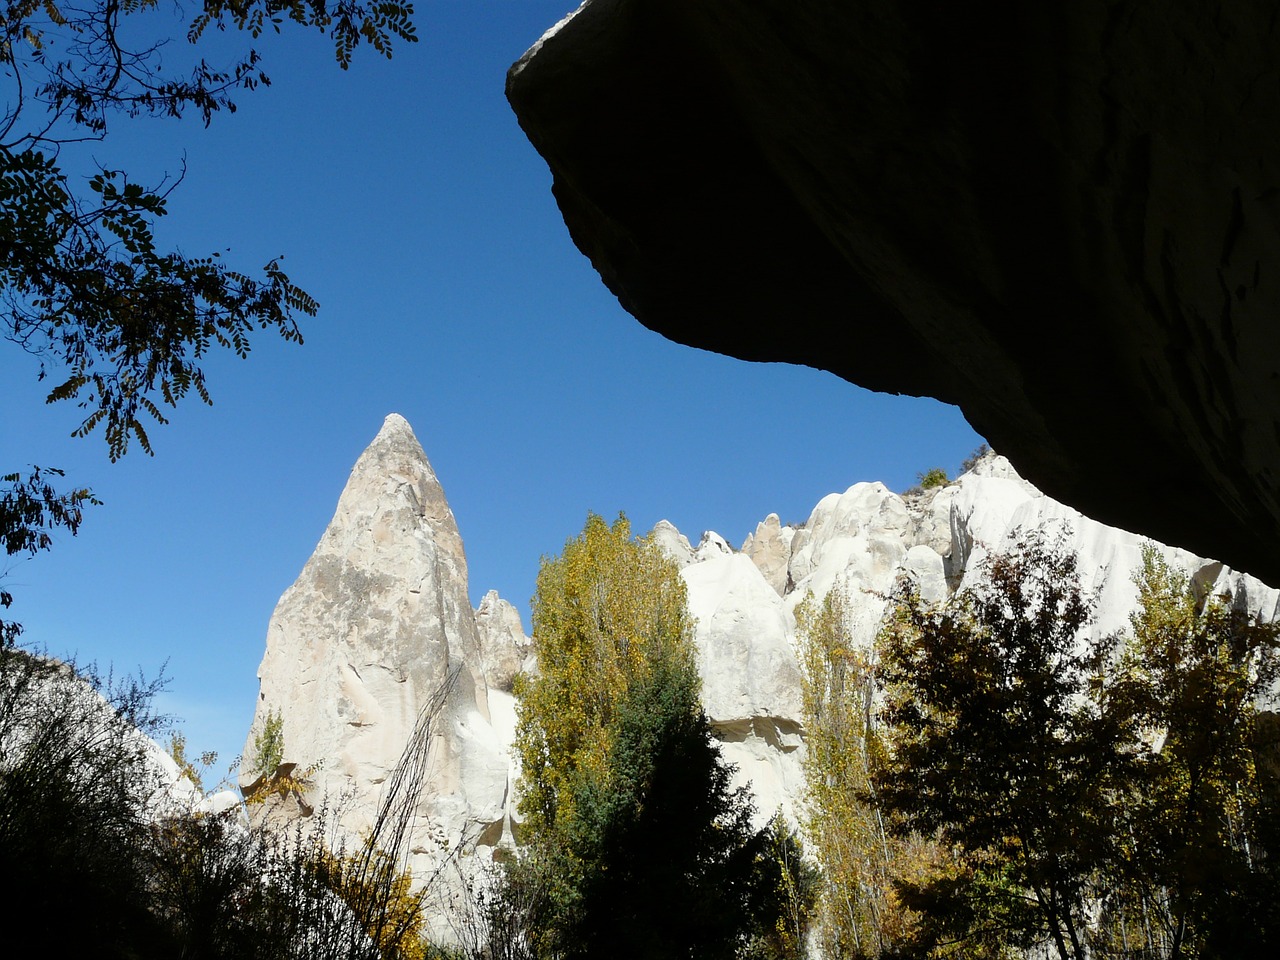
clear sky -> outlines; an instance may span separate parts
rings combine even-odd
[[[391,411],[411,422],[446,490],[467,548],[473,604],[492,587],[517,606],[525,620],[540,556],[556,553],[594,511],[610,518],[624,509],[638,532],[666,517],[694,542],[709,528],[738,545],[769,512],[800,522],[823,495],[873,478],[901,491],[934,464],[952,471],[980,441],[956,409],[928,400],[872,394],[820,371],[779,364],[750,364],[676,345],[647,330],[622,310],[569,239],[551,195],[549,170],[522,134],[502,92],[507,66],[571,8],[571,0],[418,0],[419,44],[399,46],[391,62],[361,48],[351,71],[340,71],[326,39],[294,29],[260,42],[272,86],[240,97],[239,110],[202,129],[198,120],[118,122],[93,157],[152,181],[186,160],[186,178],[172,196],[161,239],[194,256],[222,249],[231,264],[254,270],[281,253],[291,278],[321,301],[320,315],[304,322],[302,347],[259,336],[248,361],[214,355],[207,364],[214,406],[188,402],[151,433],[156,456],[136,451],[110,465],[102,438],[70,439],[79,411],[67,404],[45,407],[36,361],[1,341],[0,471],[55,465],[105,502],[88,513],[78,538],[59,536],[52,552],[3,568],[28,644],[123,670],[171,677],[160,707],[180,720],[191,749],[220,751],[219,773],[241,748],[254,709],[257,670],[273,605],[299,572],[328,522],[351,466]]]

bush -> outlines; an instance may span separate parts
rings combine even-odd
[[[951,482],[945,470],[940,467],[932,467],[927,470],[917,473],[917,483],[906,490],[903,495],[907,497],[918,497],[927,490],[944,486]]]
[[[284,749],[282,716],[278,710],[270,710],[265,718],[262,729],[255,734],[253,751],[249,763],[249,770],[253,776],[269,777],[273,776],[283,761]]]
[[[10,647],[0,648],[0,907],[9,917],[8,929],[29,931],[41,942],[55,942],[63,953],[113,956],[146,953],[156,945],[160,930],[147,908],[148,875],[145,853],[151,832],[151,815],[163,798],[161,777],[140,731],[154,732],[159,724],[149,705],[160,684],[78,675],[72,667]]]
[[[924,490],[926,490],[947,485],[950,481],[949,477],[944,469],[940,467],[933,467],[916,475],[920,486]]]
[[[404,755],[392,774],[366,846],[350,856],[326,846],[330,816],[326,808],[284,832],[249,827],[239,809],[215,816],[195,814],[177,806],[166,769],[157,761],[159,748],[146,737],[162,724],[149,708],[159,683],[103,681],[52,661],[7,647],[0,648],[0,916],[40,944],[55,944],[58,954],[134,958],[292,958],[320,960],[416,960],[426,954],[421,938],[423,892],[413,892],[403,866],[409,830],[423,781],[432,725],[448,689],[443,687],[424,710]]]

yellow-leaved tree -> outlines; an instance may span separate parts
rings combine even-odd
[[[1147,544],[1135,579],[1139,602],[1119,667],[1121,675],[1114,687],[1138,727],[1149,734],[1141,747],[1130,748],[1138,764],[1116,829],[1127,834],[1118,847],[1120,862],[1103,882],[1109,893],[1103,900],[1103,948],[1157,957],[1274,957],[1280,931],[1280,873],[1274,865],[1280,842],[1276,813],[1280,806],[1280,726],[1274,713],[1259,707],[1272,702],[1280,673],[1280,623],[1260,621],[1228,596],[1202,596],[1185,574],[1170,565],[1155,545]]]
[[[795,610],[802,663],[808,791],[805,828],[821,869],[819,916],[825,953],[830,956],[859,957],[884,955],[905,939],[918,918],[897,898],[895,879],[913,880],[936,871],[939,857],[938,846],[925,838],[894,836],[886,827],[883,814],[873,800],[871,769],[884,756],[884,741],[878,733],[875,709],[878,686],[875,649],[861,649],[852,635],[848,596],[838,584],[819,602],[811,594]]]
[[[598,515],[590,514],[582,534],[568,541],[560,557],[542,559],[532,606],[533,637],[539,665],[536,677],[518,679],[519,714],[516,745],[523,771],[520,810],[534,837],[566,822],[572,813],[572,786],[579,772],[593,776],[604,775],[608,761],[612,721],[621,698],[631,686],[648,676],[654,663],[669,653],[680,659],[692,657],[692,622],[687,610],[685,586],[676,563],[648,538],[632,539],[629,521],[621,513],[611,526]]]

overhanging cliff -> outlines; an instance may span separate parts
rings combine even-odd
[[[930,396],[959,405],[975,428],[1045,491],[1100,520],[1182,545],[1280,584],[1280,313],[1280,37],[1272,4],[1249,0],[1223,5],[1087,0],[1072,4],[727,0],[592,0],[512,67],[507,94],[527,134],[554,173],[554,191],[574,240],[624,306],[647,326],[677,341],[749,359],[807,363],[876,390]]]

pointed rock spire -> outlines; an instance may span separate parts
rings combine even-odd
[[[332,519],[296,582],[282,596],[270,621],[265,654],[259,669],[260,695],[245,750],[240,782],[248,785],[261,771],[251,769],[255,740],[272,714],[281,717],[284,761],[317,768],[316,797],[354,796],[341,815],[343,828],[357,838],[375,807],[379,788],[401,755],[418,713],[456,667],[461,667],[435,749],[436,785],[457,795],[436,803],[437,823],[422,825],[444,842],[475,826],[503,820],[508,764],[488,724],[488,710],[475,617],[469,602],[466,561],[461,537],[439,480],[407,421],[393,413],[355,464]]]

